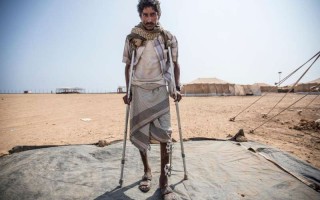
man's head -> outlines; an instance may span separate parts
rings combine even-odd
[[[157,0],[140,0],[137,6],[138,11],[141,21],[146,29],[149,30],[153,30],[157,23],[161,15],[161,13],[160,2]]]

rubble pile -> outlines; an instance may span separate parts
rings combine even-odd
[[[305,119],[301,119],[299,123],[299,124],[294,126],[293,129],[300,130],[309,130],[320,131],[320,119],[314,121],[310,121]]]

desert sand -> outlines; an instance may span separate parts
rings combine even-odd
[[[123,94],[0,94],[0,155],[5,156],[14,146],[27,145],[57,145],[80,144],[89,144],[104,140],[108,142],[123,140],[126,107],[122,101]],[[316,96],[312,95],[307,96],[287,110],[278,115],[262,126],[258,128],[266,119],[262,117],[263,113],[267,113],[285,94],[270,93],[264,97],[236,118],[234,122],[228,120],[233,117],[260,97],[258,96],[233,96],[195,97],[186,97],[179,103],[183,137],[185,139],[196,137],[218,138],[223,139],[236,134],[240,129],[244,129],[245,134],[248,139],[274,147],[290,153],[320,169],[320,130],[309,127],[305,130],[296,130],[294,127],[302,123],[311,123],[320,118],[320,97],[316,98],[310,105],[306,107]],[[298,94],[288,94],[268,116],[272,117],[304,95]],[[175,103],[171,100],[173,139],[179,140]],[[256,128],[253,134],[248,132]]]

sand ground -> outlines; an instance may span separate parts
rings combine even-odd
[[[21,145],[44,145],[87,144],[105,140],[109,142],[123,139],[126,106],[122,102],[122,94],[70,94],[66,95],[56,94],[0,94],[0,154],[4,155],[13,147]],[[183,136],[185,138],[197,137],[220,138],[225,138],[229,135],[234,135],[240,129],[244,129],[245,134],[248,139],[269,145],[290,153],[310,163],[320,169],[320,135],[319,130],[296,130],[292,128],[300,123],[301,118],[312,122],[320,118],[320,97],[316,98],[309,106],[304,107],[317,96],[311,95],[306,97],[293,106],[251,133],[248,132],[265,122],[261,115],[268,112],[285,94],[269,94],[264,97],[236,118],[235,122],[230,122],[229,118],[233,117],[260,97],[255,96],[207,97],[186,97],[179,103]],[[290,94],[269,114],[270,118],[303,96],[298,94]],[[174,104],[171,100],[173,139],[179,140],[177,120]],[[84,121],[87,117],[90,121]],[[298,110],[302,110],[300,115]]]

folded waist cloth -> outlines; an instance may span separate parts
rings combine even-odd
[[[166,86],[155,85],[155,87],[148,87],[147,89],[142,87],[133,85],[132,88],[132,96],[130,116],[130,140],[139,150],[144,152],[150,149],[150,141],[151,137],[159,142],[166,143],[170,141],[172,131],[171,130],[170,117],[169,96],[167,91]]]

